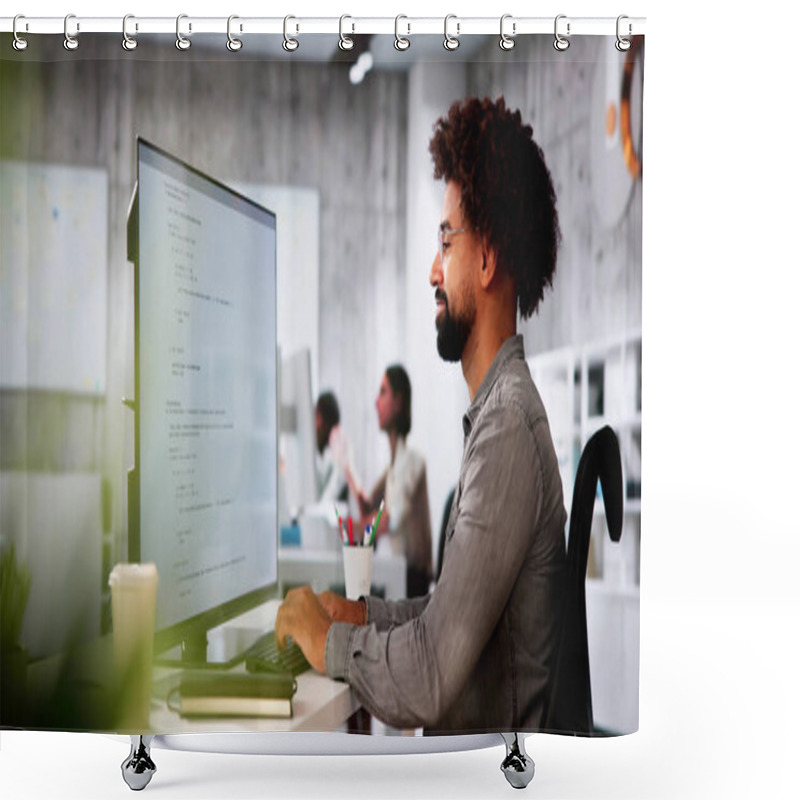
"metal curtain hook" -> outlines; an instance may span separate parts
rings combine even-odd
[[[188,18],[188,14],[179,14],[176,20],[176,46],[178,50],[185,51],[191,46],[191,41],[182,35],[180,28],[182,19]],[[189,30],[191,33],[191,22],[189,25]]]
[[[402,19],[407,19],[407,15],[398,15],[395,19],[395,38],[394,47],[399,51],[406,51],[410,46],[410,39],[399,36],[399,21]],[[407,23],[407,33],[410,34],[410,23]]]
[[[231,15],[228,19],[227,24],[227,38],[226,47],[232,52],[237,52],[242,48],[243,44],[241,40],[232,36],[231,24],[233,20],[239,19],[239,17],[235,15]]]
[[[454,37],[448,33],[448,23],[450,19],[456,18],[456,14],[449,14],[445,17],[444,28],[444,33],[445,37],[443,43],[444,47],[449,51],[454,51],[459,47],[460,43],[459,39],[457,37],[460,32],[460,22],[456,22],[456,36]]]
[[[79,45],[77,38],[69,34],[68,28],[69,20],[76,18],[76,14],[68,14],[65,16],[64,27],[64,40],[63,44],[64,48],[70,51],[74,51]],[[80,31],[79,23],[76,23],[76,31]]]
[[[560,35],[558,28],[559,20],[568,18],[563,14],[556,15],[554,29],[555,34],[554,47],[559,51],[565,51],[570,45],[569,39]],[[567,21],[567,37],[570,35],[570,23]]]
[[[299,47],[299,41],[296,39],[288,36],[287,28],[289,20],[297,19],[293,16],[289,15],[284,18],[284,24],[283,28],[284,36],[284,40],[282,44],[283,48],[288,52],[293,52]],[[299,32],[299,25],[296,25],[296,32]]]
[[[127,29],[127,23],[129,19],[135,19],[134,15],[128,14],[123,17],[122,30],[123,37],[121,45],[127,51],[131,51],[137,48],[138,43],[135,37],[128,36]],[[136,25],[136,29],[138,30],[138,25]]]
[[[342,51],[349,51],[353,49],[355,43],[353,39],[343,34],[343,24],[345,19],[352,19],[351,15],[345,14],[340,17],[339,24],[339,33],[340,39],[338,45]],[[352,27],[352,33],[355,29],[354,25]]]
[[[28,45],[28,41],[19,36],[17,29],[17,24],[20,19],[25,19],[25,15],[17,14],[13,20],[13,46],[15,50],[22,51],[26,49]],[[26,24],[26,31],[27,29],[27,22]]]
[[[500,24],[500,38],[499,45],[502,50],[507,51],[512,49],[515,45],[515,41],[513,37],[516,35],[516,23],[512,21],[512,33],[509,37],[504,31],[504,24],[506,19],[512,18],[512,14],[505,14],[501,17]]]
[[[621,52],[625,52],[629,50],[631,46],[631,42],[630,38],[623,38],[620,33],[621,21],[629,19],[626,15],[620,15],[617,19],[616,33],[617,41],[615,44],[616,49]],[[628,24],[628,35],[630,36],[632,32],[632,26],[630,22]]]

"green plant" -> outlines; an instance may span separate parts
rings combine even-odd
[[[0,549],[0,649],[7,650],[14,648],[19,641],[25,611],[30,591],[32,578],[30,570],[24,563],[17,562],[14,543],[7,548]]]

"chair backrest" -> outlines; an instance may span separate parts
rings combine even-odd
[[[611,540],[620,541],[623,518],[622,466],[618,441],[612,429],[607,426],[592,435],[582,452],[575,479],[569,529],[567,557],[567,575],[560,637],[557,652],[553,684],[545,728],[552,731],[590,735],[593,731],[593,719],[586,619],[585,582],[589,547],[598,478],[601,486],[606,520]]]

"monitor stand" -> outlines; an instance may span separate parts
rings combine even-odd
[[[184,669],[209,669],[224,670],[232,668],[243,661],[248,650],[255,642],[267,632],[263,629],[242,627],[226,624],[208,631],[202,631],[184,640],[182,644],[156,657],[154,664],[161,667]]]

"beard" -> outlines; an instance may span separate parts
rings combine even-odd
[[[475,316],[475,308],[474,295],[469,293],[464,297],[463,308],[459,313],[450,314],[449,300],[443,290],[437,290],[435,296],[437,300],[443,300],[444,306],[442,315],[436,318],[437,338],[437,350],[442,359],[449,362],[457,362],[461,360],[464,348],[473,328]]]

